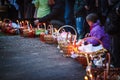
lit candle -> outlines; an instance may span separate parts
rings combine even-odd
[[[93,80],[93,77],[91,73],[89,76],[91,80]]]
[[[88,77],[86,76],[85,75],[84,80],[88,80]]]

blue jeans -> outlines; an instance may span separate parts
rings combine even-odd
[[[74,27],[75,23],[74,14],[74,0],[65,0],[65,11],[64,15],[65,23],[66,25],[70,25]],[[73,35],[74,31],[72,29],[67,27],[67,28],[64,29],[68,32],[71,32]]]
[[[76,20],[76,27],[78,35],[79,38],[83,38],[84,30],[84,18],[82,17],[77,17]]]
[[[65,12],[64,16],[65,22],[66,25],[70,25],[73,26],[74,24],[74,0],[69,1],[71,0],[65,0]]]

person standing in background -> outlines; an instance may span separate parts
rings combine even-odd
[[[25,10],[24,5],[25,5],[24,0],[16,0],[17,5],[18,3],[19,9],[18,10],[19,18],[24,19],[25,17],[25,13],[24,15]]]
[[[49,14],[50,12],[50,6],[48,4],[48,0],[35,0],[34,2],[35,6],[37,9],[37,18],[41,18]]]
[[[49,22],[52,23],[53,21],[58,24],[59,26],[57,26],[57,28],[61,27],[62,25],[64,25],[64,0],[53,0],[55,2],[53,4],[49,3],[50,6],[51,7],[51,10],[49,14],[41,18],[36,19],[34,22],[35,24],[38,24],[39,22]],[[60,25],[61,25],[61,26]]]
[[[25,11],[25,17],[26,19],[30,19],[34,18],[35,7],[33,3],[31,2],[34,0],[26,0],[25,2],[26,6],[25,4],[25,9],[26,13]]]
[[[83,0],[86,2],[86,6],[85,6],[87,14],[87,15],[91,13],[96,13],[97,14],[98,1],[100,0]],[[90,32],[90,29],[88,24],[86,20],[85,19],[84,28],[85,34]]]
[[[85,0],[87,4],[87,9],[88,7],[87,12],[88,14],[93,13],[97,13],[98,0]]]
[[[19,7],[17,3],[16,4],[16,0],[8,0],[13,7],[15,8],[14,11],[15,14],[13,15],[17,18],[16,19],[18,18],[18,11]],[[12,14],[13,14],[13,13],[12,12]]]
[[[17,3],[16,4],[16,0],[8,0],[10,3],[11,4],[15,6],[15,7],[17,11],[19,7]]]
[[[74,11],[74,6],[75,0],[65,0],[65,9],[64,14],[65,24],[68,25],[74,26],[75,24]],[[66,31],[70,31],[71,33],[72,30],[68,28],[66,28]]]
[[[0,0],[1,2],[2,7],[3,6],[5,2],[4,0]]]
[[[18,12],[15,7],[14,4],[15,3],[10,0],[6,0],[6,4],[5,4],[8,8],[7,13],[8,11],[7,16],[7,18],[12,19],[10,20],[16,21],[17,18],[18,20]]]
[[[86,4],[85,0],[75,0],[74,13],[76,20],[76,27],[78,35],[78,39],[82,39],[83,38],[85,33],[84,30],[84,25],[86,14]]]
[[[105,23],[108,13],[109,7],[108,0],[97,0],[97,4],[96,2],[97,6],[96,5],[97,9],[97,13],[101,22],[102,25],[105,25]]]
[[[74,15],[74,6],[75,0],[65,0],[65,15],[64,13],[65,23],[67,25],[69,25],[73,26],[75,24]]]
[[[111,37],[112,39],[112,46],[111,50],[112,58],[112,63],[114,66],[115,67],[120,68],[120,1],[118,0],[110,0],[110,5],[111,3],[110,7],[109,11],[110,10],[108,14],[108,18],[106,23],[105,30]]]

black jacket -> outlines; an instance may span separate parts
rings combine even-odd
[[[85,5],[87,5],[85,0],[77,0],[75,1],[74,10],[74,15],[77,17],[81,17],[79,16],[85,17],[86,16],[86,12]]]
[[[117,13],[116,8],[119,8],[118,13],[120,9],[120,1],[116,3],[115,1],[114,5],[111,6],[108,16],[109,20],[109,22],[106,22],[106,24],[105,29],[107,33],[111,35],[115,35],[120,34],[120,15]]]
[[[47,22],[51,20],[58,20],[64,22],[64,0],[55,0],[55,4],[51,6],[51,12],[47,15],[42,18],[39,18],[39,22]]]

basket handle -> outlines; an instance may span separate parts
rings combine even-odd
[[[53,34],[53,25],[50,24],[50,26],[49,24],[47,28],[50,28],[50,32],[52,36]]]
[[[46,30],[46,23],[38,23],[37,25],[37,29],[41,28],[38,26],[43,25],[45,30]]]
[[[77,36],[77,32],[74,27],[73,27],[69,25],[63,25],[65,26],[61,26],[58,30],[57,34],[59,35],[60,30],[66,27],[68,27],[74,30],[76,36],[75,37],[73,41],[73,44],[75,44]]]

